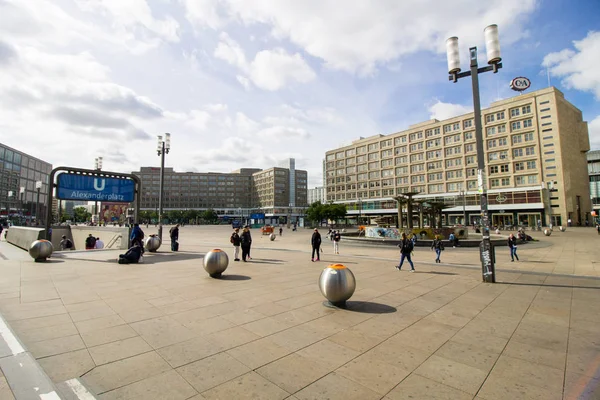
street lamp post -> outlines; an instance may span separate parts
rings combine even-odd
[[[358,225],[360,226],[362,218],[362,199],[360,198],[358,199],[359,209],[359,214]]]
[[[11,199],[14,195],[14,192],[12,191],[8,191],[8,193],[7,198],[8,196],[7,203],[7,224],[10,220],[10,207]]]
[[[36,181],[35,187],[36,187],[37,194],[36,207],[36,220],[37,220],[39,224],[40,219],[41,220],[39,216],[39,207],[40,193],[42,186],[42,181]]]
[[[20,196],[20,224],[23,225],[24,203],[24,201],[25,187],[20,187],[20,192],[19,190]]]
[[[103,157],[99,157],[95,158],[95,168],[97,171],[101,171],[102,169],[102,163]],[[94,215],[97,215],[98,213],[98,203],[96,200],[94,203]]]
[[[462,196],[463,214],[463,226],[467,227],[466,208],[466,191],[464,190],[462,190],[458,193]]]
[[[449,79],[455,83],[460,78],[471,76],[473,97],[475,130],[477,153],[478,175],[478,190],[480,194],[481,217],[482,223],[482,242],[480,246],[483,282],[495,283],[495,269],[490,238],[490,224],[488,212],[488,206],[487,191],[485,179],[485,164],[483,140],[478,75],[480,73],[491,71],[495,73],[502,67],[497,25],[489,25],[484,30],[488,62],[488,66],[479,68],[477,58],[477,47],[470,47],[470,71],[461,72],[459,50],[457,37],[452,37],[446,40]]]
[[[159,189],[159,198],[158,225],[159,223],[158,232],[158,236],[162,243],[162,232],[163,228],[162,224],[163,204],[163,198],[164,178],[164,174],[165,154],[168,154],[170,150],[170,133],[165,133],[165,141],[162,135],[158,135],[157,153],[161,158],[160,178]]]

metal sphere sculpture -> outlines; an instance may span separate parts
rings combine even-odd
[[[275,241],[276,237],[276,236],[273,232],[269,237],[271,241]]]
[[[51,242],[47,240],[37,240],[32,243],[28,251],[30,255],[34,260],[36,262],[45,261],[52,254],[53,250],[53,246]]]
[[[324,297],[328,300],[329,304],[325,304],[344,308],[347,300],[354,294],[356,286],[355,278],[351,270],[341,264],[331,264],[322,271],[319,280],[319,287]]]
[[[550,229],[544,229],[543,233],[544,233],[545,236],[550,236],[552,232]]]
[[[565,232],[566,231],[566,227],[562,226],[560,226],[559,229],[561,232]]]
[[[145,244],[145,248],[150,252],[156,252],[161,245],[161,241],[159,237],[155,235],[150,235],[146,240]]]
[[[206,254],[203,259],[203,264],[204,268],[209,275],[213,278],[217,278],[221,277],[222,273],[227,269],[229,260],[228,259],[227,253],[219,249],[213,249]]]

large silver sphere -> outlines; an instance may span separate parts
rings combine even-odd
[[[51,242],[46,240],[35,240],[31,245],[29,249],[29,254],[36,262],[40,261],[44,261],[52,254],[53,250],[53,246]]]
[[[219,249],[214,249],[206,253],[203,259],[203,264],[204,268],[211,277],[216,278],[220,277],[223,272],[227,269],[229,260],[228,259],[227,253]]]
[[[543,233],[544,233],[545,236],[550,236],[552,232],[550,229],[544,229]]]
[[[354,293],[356,286],[355,278],[351,270],[341,264],[332,264],[325,268],[322,272],[319,279],[319,287],[323,295],[333,306],[344,307],[346,302]]]
[[[276,236],[273,232],[270,236],[270,240],[273,241],[276,239]]]
[[[161,241],[159,237],[157,236],[151,236],[146,239],[145,247],[148,251],[152,252],[156,252],[161,245]]]
[[[560,226],[559,229],[561,232],[565,232],[566,230],[567,229],[563,226]]]

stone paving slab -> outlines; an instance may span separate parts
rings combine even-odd
[[[440,265],[433,263],[434,253],[423,247],[415,250],[416,273],[395,270],[398,249],[341,243],[339,255],[334,255],[326,240],[321,263],[309,261],[309,242],[311,231],[285,232],[273,242],[255,232],[251,262],[231,262],[222,280],[210,279],[201,267],[202,255],[213,248],[222,248],[232,254],[227,227],[184,227],[181,231],[181,251],[146,254],[144,265],[116,265],[117,251],[78,251],[55,254],[48,263],[35,263],[26,257],[12,257],[2,241],[0,251],[8,259],[0,261],[0,311],[55,384],[77,377],[101,399],[158,398],[374,399],[441,398],[464,399],[599,398],[600,344],[597,333],[600,326],[599,238],[592,229],[576,228],[547,237],[534,233],[542,242],[519,247],[520,262],[510,263],[508,249],[497,249],[497,284],[483,283],[476,249],[446,248]],[[316,282],[323,267],[335,261],[347,265],[357,277],[357,289],[346,310],[326,308]],[[0,378],[0,393],[5,389]]]

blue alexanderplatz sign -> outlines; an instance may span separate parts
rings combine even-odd
[[[134,200],[135,186],[135,181],[128,179],[123,179],[85,175],[67,173],[63,173],[57,176],[57,198],[63,200],[101,201],[120,202],[131,202]]]

